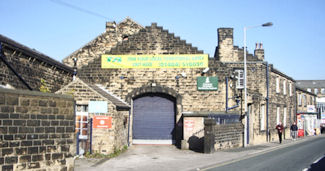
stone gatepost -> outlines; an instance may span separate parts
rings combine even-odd
[[[214,146],[215,142],[215,134],[214,136],[215,129],[214,131],[216,123],[214,119],[210,118],[205,118],[204,121],[204,153],[213,153],[215,150]]]

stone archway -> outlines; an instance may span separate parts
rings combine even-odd
[[[180,95],[173,89],[168,87],[162,86],[156,85],[158,86],[143,86],[139,88],[134,89],[133,91],[126,96],[126,101],[130,104],[132,99],[133,99],[140,95],[148,93],[158,93],[167,94],[175,98],[176,99],[176,103],[177,105],[181,105],[182,103],[182,99],[181,95]]]
[[[126,96],[126,101],[130,104],[132,104],[132,117],[133,115],[133,100],[146,94],[165,94],[170,96],[174,98],[175,100],[175,123],[176,121],[175,128],[175,145],[179,147],[180,147],[181,141],[183,138],[183,126],[182,111],[182,96],[177,93],[174,89],[168,87],[156,85],[157,86],[147,86],[147,85],[135,89]],[[133,120],[131,120],[132,124],[131,123],[133,129]]]

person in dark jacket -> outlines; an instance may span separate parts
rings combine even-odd
[[[291,132],[291,137],[292,135],[293,140],[296,140],[297,136],[298,126],[297,128],[296,122],[293,122],[293,123],[290,128]]]
[[[276,128],[278,132],[279,139],[280,145],[282,142],[282,133],[284,128],[281,122],[279,122],[279,123],[276,127]]]

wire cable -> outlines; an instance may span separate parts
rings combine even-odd
[[[95,12],[79,7],[65,2],[63,2],[60,0],[49,0],[52,1],[54,3],[67,7],[71,8],[78,11],[82,12],[98,17],[103,18],[107,20],[109,20],[109,18],[105,16]]]

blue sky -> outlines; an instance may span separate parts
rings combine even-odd
[[[249,52],[253,53],[256,42],[262,42],[265,50],[265,59],[276,68],[294,79],[325,79],[325,63],[323,51],[325,39],[325,1],[321,0],[238,0],[166,0],[162,1],[146,0],[125,0],[121,1],[111,0],[69,0],[63,1],[74,6],[73,8],[60,4],[61,0],[0,0],[0,14],[1,18],[0,33],[18,42],[35,49],[59,61],[84,45],[105,31],[105,21],[113,21],[120,22],[127,16],[143,26],[147,26],[154,22],[190,43],[211,56],[213,56],[217,41],[217,27],[234,27],[234,45],[243,47],[243,27],[257,25],[267,22],[274,22],[273,27],[263,27],[247,30],[247,44]],[[99,15],[89,14],[93,12]],[[77,8],[86,10],[77,10]]]

